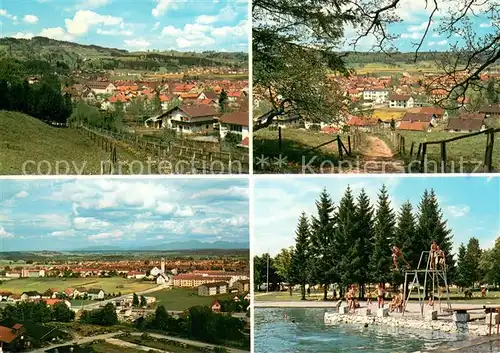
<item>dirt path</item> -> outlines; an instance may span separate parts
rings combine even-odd
[[[378,137],[371,135],[366,135],[366,146],[361,151],[363,162],[359,169],[359,172],[364,173],[405,173],[404,162],[394,157],[392,150],[389,147],[383,140]]]

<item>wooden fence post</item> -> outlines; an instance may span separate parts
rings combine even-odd
[[[279,150],[281,153],[282,149],[282,137],[281,126],[278,126],[278,130],[279,144]]]
[[[417,154],[416,159],[418,160],[420,157],[422,147],[422,143],[419,143]]]
[[[410,147],[410,157],[412,157],[414,148],[414,144],[415,144],[413,140]]]
[[[446,142],[441,142],[441,171],[442,173],[446,173],[447,156],[446,155]]]
[[[422,151],[420,167],[420,172],[423,173],[425,168],[425,157],[426,153],[427,145],[428,144],[424,143],[422,145]]]
[[[343,158],[343,156],[342,143],[339,135],[337,135],[337,137],[338,151],[340,160],[344,159]]]
[[[350,156],[352,152],[351,147],[351,138],[349,134],[347,138],[348,144],[348,153]]]
[[[491,132],[487,134],[487,141],[485,155],[484,163],[485,171],[488,172],[492,172],[493,170],[492,162],[493,160],[492,155],[493,157],[494,137],[495,132],[491,130]]]

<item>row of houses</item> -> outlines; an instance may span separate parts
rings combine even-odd
[[[232,292],[242,293],[246,293],[250,291],[250,280],[238,280],[233,283],[232,287],[230,287],[229,283],[225,282],[218,282],[206,283],[202,284],[197,287],[199,297],[200,296],[212,296],[229,293],[232,288]]]
[[[85,297],[91,300],[101,300],[105,298],[105,294],[104,290],[97,288],[93,288],[87,289],[83,287],[72,289],[74,288],[68,288],[63,291],[60,291],[57,289],[52,288],[42,293],[35,291],[26,291],[19,295],[9,292],[0,292],[0,301],[6,301],[11,302],[22,301],[47,300],[58,300],[59,297],[63,297],[67,298],[74,299]]]

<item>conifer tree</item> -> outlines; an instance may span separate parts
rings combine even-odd
[[[434,190],[429,191],[425,190],[421,201],[419,205],[419,213],[417,230],[418,234],[424,245],[423,251],[429,250],[434,239],[446,255],[446,260],[448,281],[452,282],[455,267],[452,250],[452,237],[451,232],[447,227],[446,222],[443,218],[442,212],[439,206]]]
[[[343,293],[343,290],[348,284],[352,282],[351,274],[349,273],[350,267],[349,248],[350,248],[356,221],[356,209],[351,188],[348,186],[344,193],[344,195],[340,201],[335,218],[337,222],[337,228],[335,232],[334,245],[334,261],[335,281],[340,284],[340,297]]]
[[[379,283],[385,283],[392,279],[392,269],[391,246],[394,241],[395,229],[395,215],[390,203],[386,186],[383,185],[378,196],[377,208],[376,211],[374,225],[374,248],[370,263],[372,278],[373,281]]]
[[[310,253],[309,251],[310,233],[310,228],[308,219],[304,211],[300,216],[296,232],[295,245],[295,250],[292,257],[291,264],[293,276],[293,282],[301,286],[301,299],[305,301],[305,295],[306,293],[305,286],[308,282],[309,278],[309,270],[308,266]]]
[[[369,282],[370,278],[369,275],[370,271],[368,266],[373,249],[373,210],[369,198],[363,188],[357,198],[357,205],[355,213],[355,231],[353,239],[353,246],[350,251],[350,263],[352,278],[352,282],[359,284],[360,288],[359,294],[360,298],[364,298],[365,288],[365,284]]]
[[[457,262],[457,266],[455,278],[455,282],[459,287],[463,289],[469,285],[467,280],[468,274],[467,275],[468,270],[466,262],[466,252],[467,252],[466,248],[463,243],[461,243],[458,250]]]
[[[402,251],[411,268],[416,269],[422,252],[424,247],[422,242],[416,231],[416,221],[413,212],[413,208],[410,202],[406,201],[402,205],[397,217],[397,224],[394,242]],[[400,284],[404,282],[404,276],[399,273],[394,273],[393,280],[395,284]]]
[[[334,205],[328,193],[325,188],[320,195],[319,199],[316,203],[318,215],[311,218],[311,252],[312,256],[310,257],[311,277],[315,283],[322,285],[324,290],[324,300],[326,300],[328,288],[332,281],[332,274],[333,266],[332,257],[334,230],[333,217]]]

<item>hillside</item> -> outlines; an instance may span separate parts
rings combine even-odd
[[[109,159],[110,153],[104,151],[91,140],[75,129],[69,128],[60,128],[52,127],[39,120],[24,114],[16,112],[0,111],[0,175],[23,174],[23,164],[27,161],[41,162],[40,174],[48,174],[49,162],[52,170],[50,174],[55,174],[56,161],[67,161],[72,169],[65,172],[65,164],[61,164],[62,174],[76,174],[75,166],[79,169],[84,168],[83,174],[100,174],[100,161]],[[118,153],[119,159],[135,159],[133,156],[119,149]],[[37,172],[34,163],[29,163],[27,173],[32,174]]]
[[[13,58],[24,61],[29,60],[43,60],[52,64],[61,63],[75,69],[132,69],[158,71],[162,69],[176,71],[195,66],[211,67],[226,66],[237,68],[244,68],[248,66],[248,55],[244,53],[201,52],[203,53],[169,51],[131,52],[121,49],[100,47],[95,45],[84,45],[76,43],[55,40],[43,37],[35,37],[31,39],[18,39],[6,37],[8,38],[0,38],[0,58]]]

